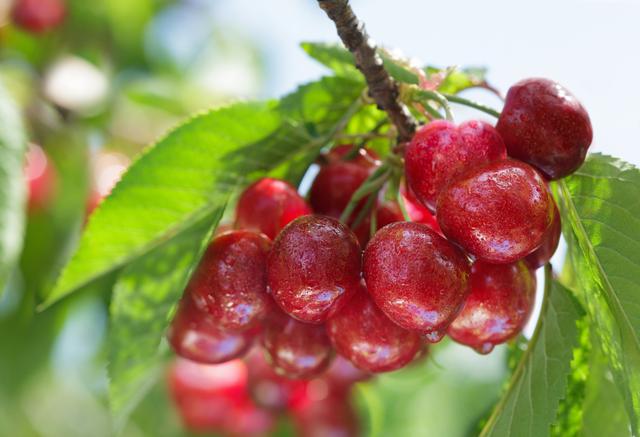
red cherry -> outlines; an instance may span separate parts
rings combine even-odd
[[[525,261],[531,269],[536,269],[542,267],[550,260],[556,251],[559,243],[561,232],[561,217],[554,200],[553,202],[553,208],[554,210],[552,222],[550,226],[544,234],[541,246],[525,258]]]
[[[551,179],[558,179],[573,173],[583,162],[593,137],[592,127],[588,113],[573,94],[556,82],[547,79],[533,78],[520,81],[509,89],[503,110],[496,127],[504,139],[509,156],[519,159],[536,167]]]
[[[447,327],[456,316],[469,291],[468,277],[469,273],[468,261],[462,252],[426,225],[412,222],[392,223],[378,231],[367,247],[364,254],[364,274],[368,290],[378,307],[395,323],[406,329],[413,330],[423,334],[430,342],[437,342],[442,338]]]
[[[364,287],[338,312],[327,321],[327,332],[337,352],[348,359],[361,369],[370,372],[384,372],[396,370],[410,363],[421,348],[422,344],[420,337],[417,333],[406,330],[394,324],[374,303]]]
[[[338,395],[328,395],[317,398],[313,396],[314,392],[311,392],[294,407],[291,412],[296,430],[296,435],[303,437],[355,437],[360,435],[357,416],[348,396],[346,394]]]
[[[13,6],[12,15],[13,22],[27,31],[35,33],[41,33],[52,29],[60,25],[66,14],[66,7],[63,0],[17,0]]]
[[[421,202],[432,210],[436,207],[437,196],[448,183],[466,170],[482,164],[506,158],[506,150],[503,140],[495,129],[486,122],[478,121],[468,121],[457,126],[450,121],[442,120],[436,120],[418,130],[406,150],[405,159],[405,172],[408,184]]]
[[[267,355],[268,360],[275,371],[280,375],[295,379],[307,379],[317,376],[326,370],[332,359],[332,349],[329,339],[326,334],[324,326],[303,323],[296,320],[279,311],[273,311],[265,322],[262,344]]]
[[[256,332],[250,331],[239,333],[224,332],[208,314],[198,309],[190,297],[186,296],[182,300],[168,332],[168,340],[175,352],[180,356],[200,363],[213,364],[222,363],[240,357],[246,353],[251,345]]]
[[[208,365],[196,363],[185,359],[178,359],[169,367],[168,376],[168,383],[169,391],[186,428],[196,432],[216,432],[225,425],[228,410],[246,402],[247,368],[241,360],[234,360],[227,363],[216,365]]]
[[[50,206],[56,194],[57,189],[58,177],[56,170],[50,162],[46,154],[42,148],[36,145],[30,145],[26,157],[25,169],[24,169],[27,182],[28,194],[28,211],[33,212],[43,210]]]
[[[350,388],[355,383],[370,379],[372,375],[355,366],[351,361],[338,354],[337,354],[323,377],[334,392],[344,391]]]
[[[345,226],[335,219],[321,216],[304,216],[295,220],[284,229],[275,241],[268,258],[268,282],[273,298],[284,311],[299,320],[311,323],[322,323],[342,306],[347,298],[359,288],[361,264],[361,250],[355,235]]]
[[[535,296],[536,280],[534,273],[521,261],[510,264],[491,264],[480,261],[476,261],[472,267],[471,280],[471,292],[462,311],[450,326],[448,333],[455,341],[472,347],[481,353],[485,354],[490,352],[496,344],[503,343],[519,334],[529,318],[533,308]]]
[[[218,236],[211,242],[189,284],[186,289],[198,307],[212,316],[221,329],[231,331],[243,331],[255,327],[266,314],[271,299],[267,293],[266,272],[267,257],[271,243],[264,235],[249,231],[240,230],[225,233]]]
[[[495,263],[508,263],[521,259],[541,245],[543,237],[551,223],[553,215],[553,201],[542,177],[530,165],[514,160],[505,160],[487,164],[469,171],[450,184],[441,194],[438,201],[438,221],[446,237],[459,244],[470,253],[482,260]]]
[[[329,216],[335,218],[339,218],[355,192],[370,175],[371,169],[350,161],[337,161],[326,165],[321,168],[311,187],[309,197],[311,205],[315,213]],[[355,219],[359,210],[365,205],[367,199],[364,199],[358,203],[358,206],[352,215],[351,220]]]
[[[333,163],[341,161],[346,161],[354,163],[363,167],[372,169],[376,167],[380,164],[377,154],[372,150],[365,148],[359,148],[354,157],[350,159],[346,159],[349,154],[351,154],[355,145],[349,144],[339,145],[331,149],[325,156],[327,163]]]
[[[240,197],[236,209],[236,219],[235,224],[236,228],[252,230],[262,232],[271,239],[275,238],[282,228],[296,218],[304,215],[311,214],[311,210],[304,199],[298,194],[294,187],[284,181],[271,178],[265,178],[259,180],[247,188]]]

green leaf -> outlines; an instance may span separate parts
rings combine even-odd
[[[188,121],[171,132],[137,160],[92,217],[75,254],[43,306],[47,306],[102,276],[118,270],[133,260],[165,244],[168,239],[189,229],[197,222],[222,206],[238,188],[276,168],[284,172],[291,156],[305,150],[313,154],[332,137],[361,105],[362,85],[347,78],[332,77],[304,86],[279,102],[243,103],[205,113]]]
[[[481,436],[497,436],[540,437],[549,435],[551,426],[555,419],[559,402],[565,395],[567,384],[567,378],[571,371],[572,350],[578,343],[578,331],[576,322],[580,316],[580,308],[565,288],[553,280],[548,287],[537,328],[528,346],[512,376],[507,389],[482,431]]]
[[[219,208],[186,232],[178,235],[157,249],[131,263],[121,273],[115,286],[110,309],[111,330],[109,340],[109,351],[110,403],[116,429],[122,429],[130,413],[156,381],[160,370],[161,352],[160,343],[170,319],[170,314],[185,287],[193,267],[200,258],[212,231],[222,215],[224,208]]]
[[[564,234],[569,246],[568,253],[577,282],[576,293],[590,315],[591,323],[596,325],[603,350],[608,357],[617,384],[624,398],[634,435],[640,433],[640,297],[638,293],[640,283],[640,170],[625,162],[608,156],[596,154],[590,156],[582,168],[556,186],[563,218]]]
[[[304,42],[300,45],[308,55],[333,71],[336,75],[362,80],[362,76],[355,66],[353,55],[345,49],[343,45],[324,43]],[[470,67],[461,69],[454,69],[448,73],[438,88],[442,93],[455,94],[467,88],[484,85],[486,81],[486,68]],[[393,78],[402,83],[417,85],[419,81],[418,76],[410,66],[410,61],[394,56],[389,51],[379,49],[378,51],[388,72]],[[427,77],[446,71],[441,68],[430,66],[423,69]]]
[[[0,219],[0,294],[2,294],[9,276],[19,256],[22,245],[24,229],[25,186],[23,170],[23,165],[26,143],[25,136],[20,114],[3,85],[0,84]]]

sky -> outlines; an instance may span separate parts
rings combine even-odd
[[[353,9],[365,23],[370,34],[379,44],[402,51],[406,56],[434,65],[485,66],[489,68],[489,81],[503,91],[520,79],[537,76],[555,79],[573,92],[582,102],[590,113],[594,129],[594,143],[591,150],[617,156],[640,166],[640,149],[636,144],[640,135],[640,88],[636,84],[640,66],[637,45],[640,40],[640,0],[539,0],[535,1],[475,0],[426,1],[414,0],[352,0]],[[300,41],[338,41],[333,25],[313,0],[218,0],[214,7],[218,20],[258,40],[268,56],[268,84],[266,93],[270,98],[286,93],[299,84],[314,79],[327,71],[307,57],[298,46]],[[475,92],[472,97],[497,105],[490,95]]]

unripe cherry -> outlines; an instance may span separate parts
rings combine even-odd
[[[263,318],[268,310],[271,299],[267,292],[267,274],[266,269],[267,257],[271,244],[265,235],[249,231],[239,230],[224,233],[214,238],[207,249],[197,269],[187,287],[187,291],[199,308],[214,318],[221,329],[232,331],[244,331],[255,327]]]
[[[298,194],[295,188],[285,181],[271,178],[263,178],[249,186],[240,196],[236,209],[236,217],[235,226],[240,229],[246,229],[264,233],[271,239],[275,238],[282,228],[295,219],[304,215],[311,214],[311,209],[304,199]]]
[[[256,333],[252,331],[240,333],[232,333],[221,330],[214,319],[196,307],[190,296],[185,296],[181,301],[176,314],[170,326],[168,333],[168,340],[174,351],[180,356],[196,362],[208,364],[219,364],[243,356],[250,348]]]
[[[421,348],[422,342],[418,334],[404,329],[392,322],[375,304],[363,286],[359,292],[351,298],[347,304],[336,314],[327,321],[327,332],[337,352],[348,359],[360,368],[368,372],[384,372],[396,370],[403,367],[412,361]]]
[[[460,309],[469,291],[468,277],[469,273],[468,260],[460,250],[426,225],[412,222],[392,223],[378,231],[367,247],[364,254],[364,275],[368,290],[378,307],[395,323],[406,329],[415,331],[425,336],[428,341],[436,342],[441,339],[449,325]]]
[[[405,172],[408,184],[421,202],[432,210],[436,208],[437,197],[444,187],[460,174],[469,169],[485,163],[506,158],[506,150],[503,140],[493,126],[483,121],[468,121],[457,126],[452,122],[444,120],[436,120],[426,125],[417,131],[406,150],[405,159]]]
[[[559,244],[561,233],[561,218],[557,206],[554,201],[554,212],[552,222],[550,226],[545,233],[540,247],[526,257],[525,262],[533,269],[539,268],[545,265],[553,256]]]
[[[462,311],[454,321],[449,328],[448,333],[455,341],[469,346],[484,354],[488,353],[498,344],[503,343],[519,334],[530,317],[534,304],[536,285],[536,279],[532,270],[522,261],[510,264],[491,264],[480,261],[476,261],[472,267],[471,280],[471,292]]]
[[[540,246],[553,217],[553,201],[543,178],[530,166],[519,161],[508,159],[487,164],[470,170],[448,185],[439,196],[437,218],[444,235],[461,246],[467,251],[479,259],[495,263],[509,263],[521,259]]]
[[[332,348],[324,326],[304,323],[298,321],[275,309],[265,321],[262,342],[268,361],[277,374],[294,379],[308,379],[319,375],[325,371],[329,365],[333,356]]]
[[[299,320],[311,323],[322,323],[331,315],[341,308],[347,298],[359,289],[361,262],[361,250],[355,235],[345,226],[335,219],[322,216],[304,216],[295,220],[286,227],[275,240],[268,258],[268,284],[275,301],[286,313]]]
[[[549,178],[558,179],[573,173],[583,162],[592,140],[593,134],[589,115],[574,95],[555,81],[539,78],[521,80],[509,89],[503,110],[496,126],[505,142],[509,156],[519,159],[536,167]]]

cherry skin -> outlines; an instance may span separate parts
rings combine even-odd
[[[198,307],[212,316],[221,329],[236,332],[254,328],[264,317],[269,308],[270,298],[267,292],[266,267],[268,254],[271,244],[265,235],[249,231],[239,230],[224,233],[214,238],[207,249],[197,269],[187,287],[187,293],[191,296]]]
[[[333,392],[347,391],[355,383],[370,379],[372,375],[355,366],[351,361],[338,354],[336,354],[335,358],[328,369],[323,376],[323,379],[325,379]]]
[[[297,436],[304,437],[355,437],[360,435],[357,415],[349,398],[349,393],[329,393],[323,396],[319,393],[311,391],[302,395],[298,401],[290,409]]]
[[[58,175],[43,149],[36,145],[30,145],[26,155],[26,161],[24,170],[27,183],[28,197],[28,211],[31,212],[41,211],[50,206],[54,199],[56,194],[58,181]]]
[[[268,285],[275,301],[287,314],[299,320],[310,323],[322,323],[342,306],[348,297],[359,289],[361,262],[361,250],[355,235],[345,226],[335,219],[322,216],[304,216],[295,220],[286,227],[275,240],[268,258]]]
[[[252,331],[238,333],[224,332],[208,314],[198,309],[189,296],[185,296],[182,300],[168,332],[168,340],[176,354],[184,358],[204,364],[219,364],[243,356],[250,348],[256,333]]]
[[[554,210],[552,222],[550,226],[545,233],[543,237],[543,241],[540,247],[526,257],[525,261],[529,266],[530,268],[535,269],[542,267],[552,258],[558,246],[561,234],[561,218],[556,204],[553,201],[553,208]]]
[[[364,275],[368,290],[377,306],[396,324],[406,329],[418,332],[431,342],[438,342],[445,333],[447,327],[458,313],[469,291],[469,263],[464,253],[426,225],[413,222],[402,222],[388,225],[378,231],[367,247],[364,253]]]
[[[509,264],[491,264],[480,261],[476,261],[472,267],[471,278],[471,292],[462,311],[449,327],[448,333],[456,342],[467,345],[484,354],[488,353],[498,344],[503,343],[519,334],[530,317],[534,304],[536,285],[536,279],[534,274],[523,261]]]
[[[438,221],[443,232],[449,239],[457,243],[474,256],[487,262],[500,263],[509,263],[521,259],[540,246],[553,218],[553,202],[544,180],[535,169],[524,163],[510,159],[487,164],[470,170],[446,187],[438,199]]]
[[[380,164],[377,154],[371,150],[366,148],[359,148],[353,157],[349,159],[348,158],[353,152],[355,145],[349,144],[339,145],[331,149],[325,156],[326,161],[329,163],[333,163],[343,161],[351,162],[365,168],[373,169]]]
[[[311,214],[311,209],[303,198],[299,195],[294,187],[284,181],[271,178],[263,178],[249,186],[240,197],[236,209],[235,228],[246,229],[264,233],[271,239],[275,238],[282,228],[296,218],[304,215]]]
[[[12,19],[15,24],[27,31],[34,33],[39,33],[47,31],[59,26],[63,20],[66,14],[66,7],[63,0],[17,0],[13,7],[12,14]]]
[[[495,129],[486,122],[478,121],[468,121],[457,126],[452,122],[444,120],[436,120],[426,125],[417,131],[406,150],[405,161],[405,172],[408,184],[421,202],[431,210],[435,210],[438,195],[448,183],[467,169],[490,162],[506,158],[506,150],[503,140]]]
[[[588,113],[573,94],[556,82],[540,78],[533,78],[520,81],[509,89],[503,110],[496,126],[505,142],[509,156],[519,159],[536,167],[549,178],[558,179],[573,173],[583,162],[593,137],[592,127]]]
[[[364,286],[341,310],[327,321],[327,332],[337,352],[365,371],[373,373],[393,371],[403,367],[412,361],[422,346],[422,341],[417,333],[406,330],[395,324],[376,306]]]
[[[317,376],[326,370],[332,359],[333,353],[329,339],[326,334],[324,326],[303,323],[296,320],[279,311],[273,311],[265,322],[262,343],[267,359],[277,374],[294,379],[307,379]]]

